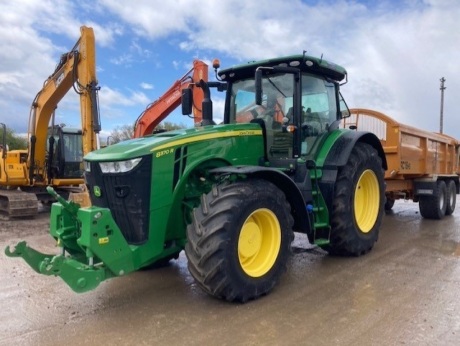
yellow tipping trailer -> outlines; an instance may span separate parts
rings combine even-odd
[[[460,141],[444,134],[435,133],[426,131],[400,123],[385,114],[373,110],[356,108],[351,110],[351,116],[343,120],[343,126],[348,128],[371,132],[377,135],[383,146],[387,162],[388,168],[385,174],[386,190],[386,200],[385,209],[390,211],[396,199],[411,199],[415,202],[419,202],[420,213],[423,217],[433,219],[440,219],[445,215],[449,215],[453,213],[456,203],[456,196],[459,192],[459,151]]]

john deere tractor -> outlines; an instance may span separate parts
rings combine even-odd
[[[51,207],[50,233],[62,250],[57,255],[40,253],[23,242],[5,250],[7,255],[22,257],[33,269],[42,274],[59,276],[76,292],[89,291],[108,278],[125,275],[138,269],[176,259],[181,251],[185,250],[189,271],[199,286],[210,295],[231,301],[245,302],[266,294],[273,289],[286,269],[295,232],[306,234],[310,242],[335,255],[359,256],[371,250],[378,238],[384,206],[384,186],[383,173],[387,163],[379,139],[371,133],[339,128],[340,120],[350,114],[339,90],[339,84],[348,77],[345,69],[329,62],[303,54],[248,63],[219,71],[217,81],[196,83],[193,87],[203,89],[203,127],[167,132],[126,141],[90,153],[84,157],[86,182],[93,206],[85,208],[56,196],[60,200]],[[213,118],[211,92],[225,92],[225,110],[222,118]],[[191,89],[183,91],[182,106],[184,113],[190,113],[193,100]]]

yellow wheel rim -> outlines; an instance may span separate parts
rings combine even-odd
[[[281,244],[281,230],[279,222],[275,214],[270,209],[261,208],[250,214],[243,225],[239,236],[238,245],[238,255],[240,264],[245,273],[252,277],[260,277],[267,273],[273,266],[277,258]]]
[[[360,177],[355,190],[354,203],[354,211],[356,223],[361,232],[368,233],[374,226],[379,213],[380,203],[380,193],[379,184],[376,174],[371,170],[365,170]]]

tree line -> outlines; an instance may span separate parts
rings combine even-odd
[[[110,134],[107,138],[107,145],[111,145],[125,140],[133,138],[134,132],[134,125],[121,125],[123,126],[118,126],[113,129]],[[161,123],[154,129],[153,133],[163,132],[185,128],[186,126],[182,124],[177,124],[170,122],[165,121]]]
[[[4,136],[6,136],[6,143],[8,146],[9,150],[26,149],[28,146],[28,140],[23,136],[16,134],[14,130],[10,128],[6,127],[6,134],[0,127],[0,146],[4,141]],[[129,139],[133,138],[134,130],[134,125],[123,125],[114,128],[111,132],[106,141],[106,145],[110,145]],[[158,132],[169,131],[178,129],[185,128],[185,125],[181,124],[177,124],[170,122],[165,121],[161,123],[155,128],[154,133]]]
[[[7,127],[6,126],[6,131],[4,134],[3,129],[0,128],[1,133],[0,140],[0,144],[1,146],[4,142],[4,138],[6,137],[6,143],[8,146],[9,150],[24,149],[28,148],[27,147],[27,139],[24,137],[16,134],[14,130]]]

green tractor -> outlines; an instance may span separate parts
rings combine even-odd
[[[219,71],[217,81],[197,83],[204,93],[202,127],[167,132],[125,141],[85,155],[85,177],[92,204],[85,209],[56,195],[59,202],[52,204],[50,234],[61,248],[60,255],[43,254],[31,248],[24,242],[18,243],[13,250],[6,248],[6,255],[22,257],[36,272],[59,276],[76,292],[90,291],[108,278],[125,275],[144,267],[167,263],[185,250],[189,271],[200,287],[210,295],[230,301],[245,302],[269,293],[279,281],[286,269],[295,232],[306,234],[310,242],[335,255],[358,256],[369,252],[377,241],[384,208],[384,171],[387,162],[380,142],[374,134],[339,128],[341,119],[350,113],[339,91],[340,82],[347,79],[346,69],[329,62],[303,54],[254,62]],[[210,87],[226,94],[223,119],[213,119]],[[190,113],[193,100],[190,90],[185,89],[182,98],[183,114]]]

